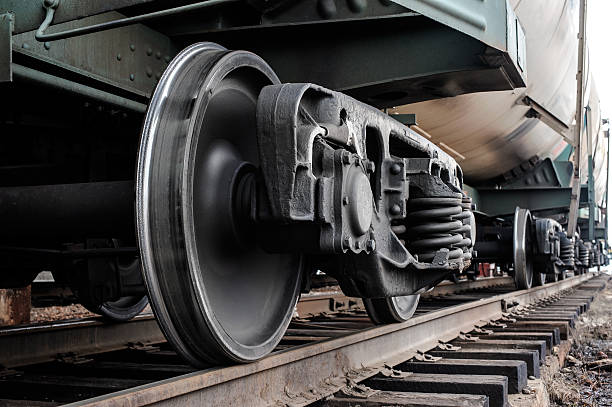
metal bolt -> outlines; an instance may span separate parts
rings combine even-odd
[[[161,74],[159,71],[155,73],[155,76],[158,81],[161,77]]]
[[[170,56],[166,55],[168,56],[165,56],[164,61],[167,63],[169,63],[171,59]]]
[[[122,55],[121,54],[117,54],[116,58],[117,58],[118,61],[121,61],[122,57]]]
[[[152,72],[151,68],[147,67],[146,71],[146,75],[149,77],[152,77],[153,72]]]
[[[337,13],[337,8],[334,0],[319,0],[317,6],[318,11],[320,16],[324,18],[330,18],[334,17]]]
[[[129,75],[129,79],[132,81],[134,81],[135,77],[135,76],[133,73]]]
[[[390,172],[394,175],[396,175],[400,174],[402,167],[397,163],[393,163],[390,168]]]
[[[150,56],[152,55],[153,51],[151,48],[148,48],[146,52],[147,55]]]
[[[23,49],[29,49],[30,47],[31,46],[27,43],[23,43],[22,46]]]
[[[369,173],[374,173],[375,171],[375,163],[372,161],[366,161],[366,171]]]
[[[352,238],[350,237],[345,237],[343,241],[343,244],[344,248],[349,249],[351,247],[352,243]]]
[[[47,50],[49,50],[51,46],[50,42],[44,42],[44,48]]]
[[[369,239],[366,243],[366,247],[367,251],[372,252],[376,249],[376,241],[373,239]]]
[[[351,162],[351,155],[348,151],[344,150],[341,152],[342,163],[346,164],[350,164]]]
[[[161,59],[161,52],[157,51],[155,55],[156,59]]]
[[[134,44],[130,44],[129,48],[130,48],[131,51],[135,51],[135,46]]]
[[[350,201],[348,196],[344,196],[342,201],[343,205],[347,205],[351,202]]]
[[[400,215],[401,213],[401,209],[400,205],[396,204],[395,204],[391,206],[390,211],[391,215],[396,216]]]
[[[438,265],[444,265],[445,263],[445,261],[440,261],[439,260]]]

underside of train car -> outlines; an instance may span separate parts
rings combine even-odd
[[[529,86],[526,32],[510,1],[435,2],[411,0],[209,1],[120,0],[109,2],[82,2],[75,0],[0,0],[0,87],[5,103],[0,115],[0,288],[28,286],[40,271],[51,271],[56,282],[68,286],[88,309],[117,321],[131,319],[150,302],[160,327],[177,352],[194,365],[253,361],[272,351],[287,328],[300,293],[308,291],[312,276],[320,270],[336,279],[346,295],[362,298],[374,323],[403,322],[412,316],[420,294],[445,279],[476,272],[480,264],[496,263],[514,276],[519,289],[607,263],[605,200],[596,197],[594,182],[607,174],[595,152],[586,155],[577,232],[567,232],[575,149],[569,143],[564,156],[529,159],[510,171],[484,179],[463,171],[461,153],[422,130],[417,107],[423,102],[452,100],[463,95],[515,92],[527,104],[519,119],[547,124],[556,115],[518,91]],[[608,137],[588,108],[589,129],[597,129],[600,150],[607,161]],[[439,120],[456,120],[442,111]]]

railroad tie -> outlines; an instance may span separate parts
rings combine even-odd
[[[367,407],[387,407],[389,406],[400,407],[404,406],[409,407],[417,406],[424,407],[434,406],[441,407],[490,407],[489,398],[484,395],[458,394],[448,394],[444,393],[434,394],[430,393],[408,392],[379,391],[367,398],[367,404],[364,404],[364,398],[341,394],[330,398],[321,404],[322,407],[351,407],[367,405]]]
[[[496,375],[478,375],[444,374],[415,373],[405,377],[397,378],[382,377],[378,376],[367,380],[365,384],[374,389],[389,391],[414,392],[443,394],[447,393],[455,394],[486,395],[489,400],[489,406],[494,407],[506,407],[508,402],[508,380],[506,376]]]

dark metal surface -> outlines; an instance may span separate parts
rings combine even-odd
[[[12,79],[12,42],[13,20],[13,15],[9,13],[0,14],[0,82],[10,82]]]
[[[60,23],[130,6],[149,3],[154,0],[95,0],[84,2],[81,0],[61,0],[61,6],[56,13],[54,19],[55,23]],[[39,27],[45,16],[45,9],[43,8],[42,1],[2,0],[0,3],[0,11],[8,11],[16,16],[15,33],[19,33],[34,30]]]
[[[43,4],[46,10],[45,19],[37,31],[35,35],[36,40],[42,42],[59,40],[113,29],[166,17],[200,10],[215,6],[236,2],[239,0],[209,0],[145,14],[132,17],[123,18],[103,23],[86,26],[64,31],[49,33],[44,33],[53,21],[54,15],[61,2],[60,0],[52,0]]]
[[[44,87],[48,87],[66,92],[70,92],[84,96],[90,99],[140,113],[146,112],[146,105],[142,103],[85,85],[76,82],[63,79],[61,77],[50,75],[40,71],[16,64],[11,64],[13,75],[18,82],[22,81],[36,84]]]

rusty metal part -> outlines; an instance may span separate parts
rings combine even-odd
[[[30,313],[31,307],[30,303],[31,293],[31,287],[28,286],[23,288],[7,289],[0,289],[0,326],[11,325],[17,325],[27,323],[30,321]]]

